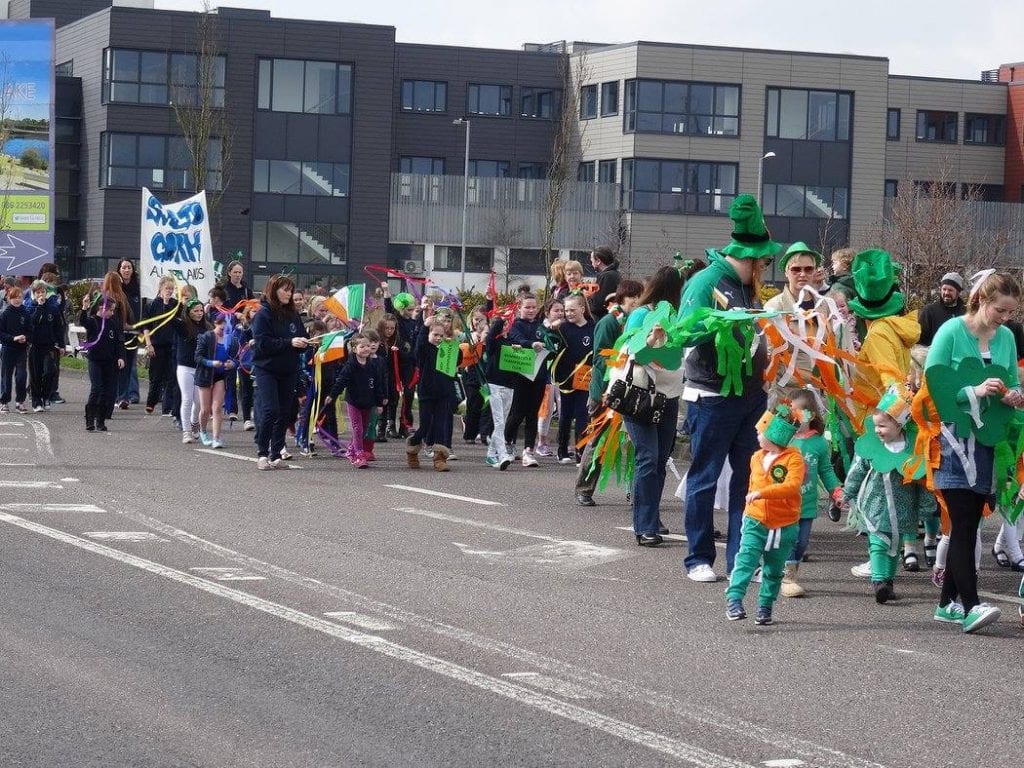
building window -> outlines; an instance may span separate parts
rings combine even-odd
[[[836,219],[846,219],[848,214],[849,192],[848,188],[812,186],[785,184],[764,184],[762,207],[765,214],[783,217]]]
[[[461,271],[461,246],[434,246],[434,260],[433,269],[441,271]],[[492,270],[493,249],[482,247],[466,247],[466,260],[465,271],[470,272],[488,273]]]
[[[403,80],[401,88],[401,107],[403,111],[442,113],[447,112],[447,82],[409,80]]]
[[[901,110],[897,108],[889,108],[887,111],[887,119],[886,136],[887,140],[895,141],[900,139],[900,130]]]
[[[349,163],[333,163],[309,161],[270,160],[256,159],[254,166],[254,180],[253,191],[261,193],[292,194],[311,196],[321,196],[344,197],[349,195],[350,167]]]
[[[884,198],[895,198],[898,193],[898,181],[893,179],[887,179],[884,183]]]
[[[74,77],[74,64],[73,60],[70,60],[56,65],[55,70],[55,75],[58,77]]]
[[[598,85],[590,85],[582,86],[580,90],[580,119],[590,119],[598,117]]]
[[[668,133],[700,135],[737,136],[739,132],[739,86],[652,80],[631,80],[626,82],[625,113],[625,127],[627,132],[649,133]]]
[[[786,139],[825,141],[846,141],[850,139],[850,125],[852,110],[852,97],[850,93],[793,89],[767,88],[767,113],[766,136]]]
[[[508,252],[507,274],[528,275],[546,275],[548,271],[547,259],[545,257],[544,251],[539,249],[511,248]]]
[[[611,160],[602,160],[598,162],[598,181],[602,183],[617,183],[617,160],[613,159]]]
[[[1004,189],[1003,185],[986,184],[969,184],[965,183],[960,185],[961,197],[966,200],[970,200],[980,202],[1004,202]]]
[[[470,84],[468,87],[467,112],[471,114],[508,117],[512,115],[512,87],[507,85]]]
[[[443,175],[445,171],[445,158],[410,156],[402,156],[400,159],[399,169],[400,173],[407,174],[430,175]]]
[[[927,197],[939,199],[952,199],[957,196],[958,182],[940,182],[928,180],[914,180],[913,183],[915,194],[921,197]]]
[[[278,112],[318,114],[351,114],[352,69],[350,65],[324,61],[309,61],[285,59],[260,59],[259,67],[257,108]]]
[[[548,164],[539,162],[531,163],[518,163],[517,168],[516,177],[522,179],[545,179],[547,175]]]
[[[480,160],[469,160],[469,176],[481,178],[505,178],[510,177],[510,163],[506,161]]]
[[[601,84],[601,89],[600,112],[602,116],[612,116],[617,115],[619,106],[618,101],[619,84],[617,80]]]
[[[522,87],[520,98],[521,105],[520,116],[524,118],[550,120],[554,120],[560,116],[561,106],[561,90],[546,88]]]
[[[1006,123],[1006,115],[990,114],[965,113],[964,144],[1005,145]]]
[[[622,164],[622,177],[626,207],[632,211],[696,214],[717,214],[727,212],[737,192],[738,165],[734,163],[637,159],[623,159]]]
[[[217,56],[210,58],[210,72],[201,72],[199,57],[195,54],[119,49],[107,49],[104,53],[104,66],[102,86],[102,99],[104,103],[123,103],[165,105],[173,103],[195,105],[201,102],[201,89],[209,87],[209,104],[215,107],[223,107],[225,90],[225,57]]]
[[[252,227],[251,257],[254,262],[279,262],[287,264],[321,264],[343,265],[347,262],[348,240],[348,224],[321,224],[302,222],[254,221]]]
[[[916,140],[924,142],[946,142],[955,143],[957,139],[957,131],[958,113],[954,112],[927,110],[918,110],[917,115],[917,121]]]
[[[594,182],[596,177],[595,174],[595,162],[591,161],[578,163],[577,181],[582,182]]]
[[[100,162],[100,187],[148,188],[178,192],[192,191],[201,188],[220,190],[222,182],[221,167],[222,143],[221,138],[212,138],[207,145],[207,177],[205,185],[195,183],[192,168],[192,160],[183,137],[145,134],[103,133],[101,137]]]

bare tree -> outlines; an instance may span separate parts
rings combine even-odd
[[[504,287],[503,293],[511,292],[512,284],[522,279],[521,275],[516,275],[511,272],[511,250],[521,242],[522,230],[515,222],[508,208],[500,205],[486,221],[483,232],[486,244],[495,247],[494,266],[496,278]]]
[[[6,51],[0,51],[0,221],[4,218],[10,189],[15,180],[15,170],[16,164],[13,158],[6,156],[2,151],[6,146],[11,134],[11,106],[15,93],[15,85],[10,77],[11,65],[10,54]]]

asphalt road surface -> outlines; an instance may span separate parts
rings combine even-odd
[[[1012,765],[1020,759],[1023,632],[1017,618],[1017,577],[985,556],[980,585],[1005,610],[1001,622],[973,637],[931,619],[937,593],[926,572],[898,575],[896,604],[876,606],[868,583],[850,576],[849,567],[865,558],[864,542],[825,518],[816,521],[810,560],[800,571],[808,598],[778,602],[774,627],[725,621],[722,584],[700,585],[684,579],[681,536],[654,550],[635,546],[624,492],[610,489],[590,510],[574,505],[571,470],[549,460],[538,469],[497,472],[483,465],[483,447],[458,445],[450,474],[406,470],[400,444],[379,445],[375,466],[362,472],[330,458],[293,461],[294,471],[257,472],[250,432],[229,431],[222,452],[181,445],[168,420],[134,409],[116,414],[108,434],[87,434],[81,416],[86,387],[80,373],[64,372],[62,388],[69,402],[41,415],[0,414],[0,766],[645,766],[886,768]],[[681,529],[681,508],[670,477],[662,515],[673,532]]]

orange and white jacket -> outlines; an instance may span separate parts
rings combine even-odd
[[[801,504],[801,487],[805,473],[805,463],[798,449],[786,448],[775,456],[766,469],[765,462],[767,454],[762,450],[755,451],[751,459],[751,469],[749,485],[749,492],[759,491],[760,497],[746,504],[745,515],[757,520],[770,530],[796,524],[800,518]]]

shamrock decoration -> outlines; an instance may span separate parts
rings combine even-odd
[[[1014,409],[1002,402],[1000,396],[987,396],[979,402],[982,426],[976,427],[965,402],[958,401],[959,393],[967,387],[974,387],[989,378],[998,378],[1008,385],[1012,382],[1010,375],[1005,367],[997,365],[986,365],[978,358],[970,357],[963,359],[956,368],[941,364],[928,367],[925,373],[928,387],[941,421],[954,424],[954,434],[960,438],[966,438],[973,431],[978,442],[987,446],[994,446],[1006,438],[1008,428]]]
[[[637,364],[644,365],[655,363],[667,370],[678,370],[682,363],[682,346],[674,341],[670,334],[664,346],[656,348],[647,347],[647,337],[657,325],[669,332],[674,324],[675,311],[669,302],[663,301],[645,316],[642,327],[634,331],[625,342],[628,351],[633,354]]]
[[[776,465],[772,467],[770,474],[775,483],[783,483],[788,473],[786,466]]]
[[[916,436],[916,429],[909,423],[905,433],[906,442],[905,447],[901,452],[892,452],[883,444],[873,429],[869,429],[856,440],[854,453],[868,461],[872,469],[881,474],[897,470],[906,477],[907,464],[915,458],[913,447]],[[918,461],[912,475],[907,479],[916,480],[925,476],[925,462]]]

